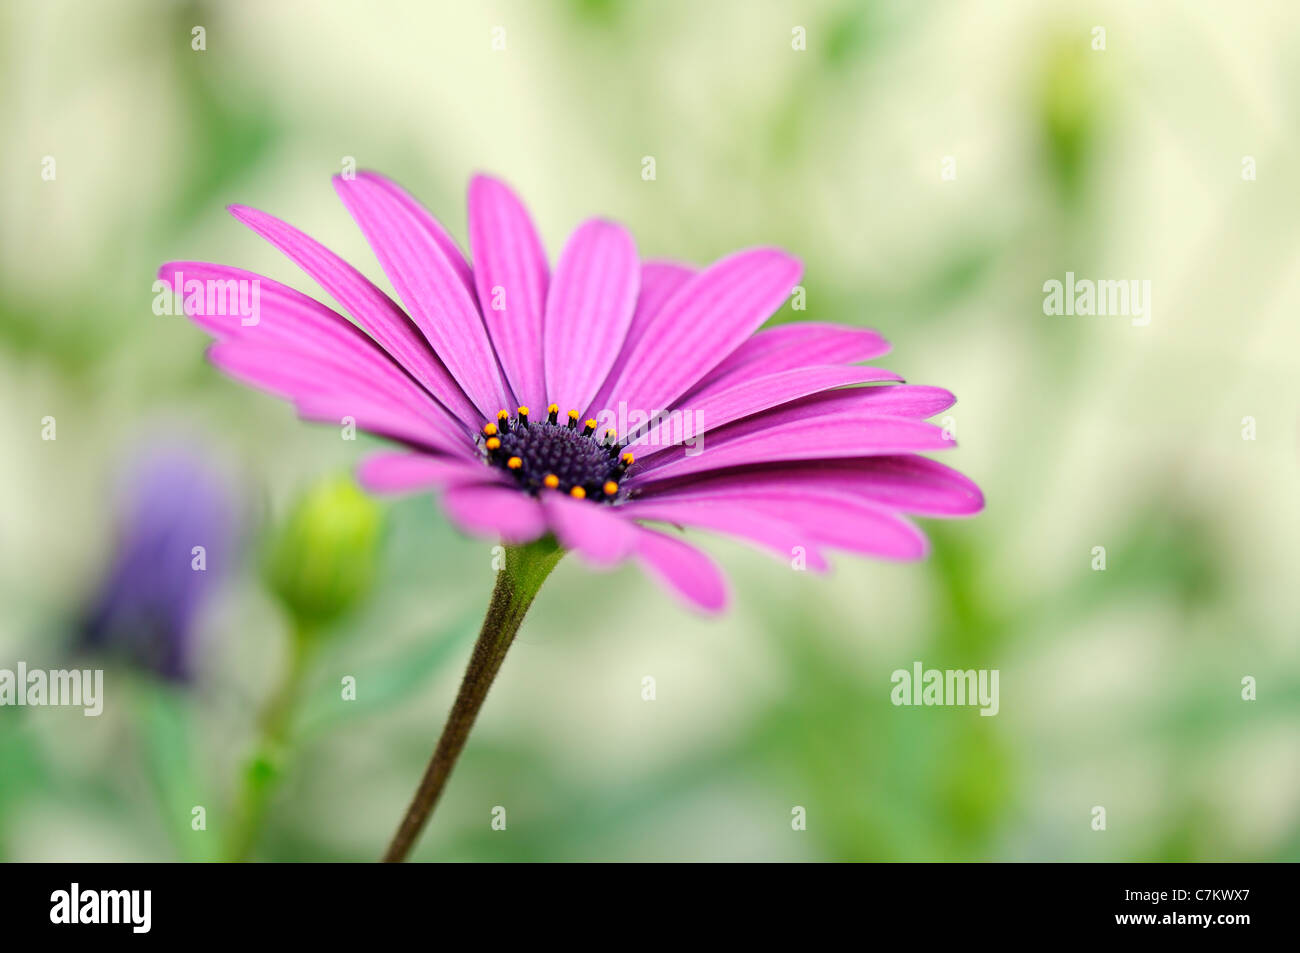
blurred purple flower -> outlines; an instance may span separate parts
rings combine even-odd
[[[170,446],[150,450],[126,472],[118,513],[118,539],[109,570],[90,607],[79,634],[79,648],[121,656],[143,669],[175,682],[192,680],[195,651],[195,623],[200,610],[232,565],[236,543],[235,508],[223,479],[200,455],[184,447]]]

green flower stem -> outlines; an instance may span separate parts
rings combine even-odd
[[[565,552],[553,540],[548,538],[523,546],[506,548],[505,566],[500,571],[477,642],[474,647],[458,693],[428,767],[384,857],[384,862],[401,862],[405,859],[428,821],[465,745],[474,722],[528,609],[541,586]]]
[[[295,624],[292,637],[289,663],[282,680],[261,714],[258,742],[245,770],[233,832],[227,851],[227,860],[238,862],[246,860],[255,844],[262,827],[272,794],[282,777],[292,726],[292,720],[315,644],[314,631],[308,624],[300,622]]]

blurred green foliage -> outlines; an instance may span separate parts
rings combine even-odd
[[[463,184],[479,168],[511,179],[530,204],[553,257],[571,225],[593,213],[626,220],[645,255],[703,263],[748,243],[785,244],[805,259],[809,310],[774,317],[879,327],[896,346],[884,363],[913,381],[952,388],[961,449],[946,458],[981,483],[990,505],[974,522],[924,521],[934,552],[925,564],[898,567],[840,558],[830,579],[815,579],[732,546],[708,543],[734,581],[737,605],[720,621],[692,618],[632,569],[597,577],[566,560],[541,592],[417,857],[421,859],[1300,860],[1300,671],[1296,659],[1295,445],[1297,200],[1280,161],[1295,150],[1295,9],[1226,10],[1208,2],[1156,8],[833,1],[804,5],[566,0],[537,4],[310,4],[124,2],[110,10],[65,1],[5,7],[0,132],[14,163],[0,190],[0,394],[9,409],[0,536],[0,666],[52,657],[63,621],[101,569],[112,525],[103,490],[134,437],[177,417],[220,449],[268,505],[266,563],[247,566],[204,626],[204,676],[187,695],[111,672],[106,715],[0,711],[0,859],[211,859],[222,854],[252,771],[263,813],[255,858],[364,861],[378,856],[430,755],[493,580],[491,549],[452,532],[427,496],[379,505],[332,477],[366,451],[209,369],[198,330],[147,310],[157,264],[190,256],[248,266],[328,299],[222,211],[232,201],[261,205],[312,233],[388,286],[327,182],[346,157],[396,176],[464,241]],[[1041,283],[1066,273],[1155,279],[1158,311],[1151,327],[1042,315]],[[918,661],[941,668],[998,668],[1003,698],[997,718],[958,708],[894,708],[889,673]],[[332,628],[303,665],[280,748],[258,743],[293,660],[294,624]],[[35,421],[56,414],[59,440],[42,445]],[[60,162],[54,183],[37,174],[47,152]],[[1259,419],[1258,441],[1240,439],[1243,416]],[[1245,155],[1259,157],[1259,181],[1240,177]],[[1095,22],[1107,24],[1108,50],[1091,48]],[[207,50],[190,48],[192,25],[207,26]],[[496,805],[509,808],[507,831],[488,826]],[[1093,806],[1107,807],[1108,830],[1090,829]],[[639,177],[644,155],[657,157],[657,180]],[[209,808],[206,833],[190,825],[198,804]],[[957,179],[940,179],[942,157],[956,157]],[[1241,699],[1246,676],[1258,679],[1258,700]],[[647,674],[660,686],[653,703],[640,697]],[[506,51],[488,45],[495,27],[506,27]]]

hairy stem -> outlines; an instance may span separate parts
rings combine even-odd
[[[384,857],[384,862],[401,862],[405,859],[427,823],[466,743],[472,726],[526,613],[542,584],[565,552],[549,538],[528,545],[506,548],[504,567],[500,570],[480,633],[473,650],[458,693],[430,762]]]

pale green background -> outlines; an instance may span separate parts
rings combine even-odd
[[[112,481],[143,438],[162,431],[187,433],[225,461],[257,526],[273,525],[309,481],[348,468],[372,446],[296,420],[287,406],[224,379],[201,361],[205,336],[181,319],[153,315],[151,283],[162,260],[193,257],[241,265],[317,293],[296,267],[222,211],[239,201],[287,218],[390,287],[328,182],[346,156],[397,178],[465,240],[464,184],[475,169],[503,175],[526,197],[552,255],[578,220],[599,213],[628,223],[644,254],[705,262],[747,244],[778,243],[805,259],[806,317],[879,328],[896,345],[885,366],[956,393],[957,450],[943,457],[981,483],[989,508],[973,522],[927,523],[936,555],[917,567],[839,558],[831,578],[812,577],[735,544],[704,540],[734,582],[734,609],[716,621],[691,615],[632,567],[599,576],[568,559],[541,592],[418,859],[934,859],[1231,860],[1300,858],[1300,664],[1297,653],[1298,407],[1300,9],[1290,2],[782,2],[88,3],[17,1],[0,8],[0,440],[0,663],[60,664],[68,621],[104,569],[113,521]],[[170,700],[110,669],[106,714],[0,709],[0,856],[11,860],[211,857],[260,705],[283,663],[285,622],[248,563],[204,621],[203,677],[189,698]],[[381,852],[430,753],[493,578],[488,545],[457,536],[427,497],[387,505],[382,587],[334,639],[315,670],[299,746],[256,857],[371,860]],[[1001,713],[891,707],[889,673],[914,662],[1001,670]],[[1066,273],[1153,282],[1154,320],[1043,316],[1041,285]],[[396,670],[415,671],[416,683],[384,704],[344,708],[334,687],[345,673],[377,687]],[[191,803],[209,806],[209,832],[189,832]],[[57,416],[58,441],[39,440],[42,416]],[[489,830],[492,806],[508,808],[508,831]],[[808,831],[791,831],[791,806],[807,807]],[[1259,700],[1239,699],[1244,675],[1258,678]],[[207,51],[190,50],[192,25],[207,27]],[[1089,829],[1093,805],[1108,809],[1108,830]],[[1090,570],[1093,546],[1107,547],[1108,570]],[[657,181],[641,181],[642,156],[657,158]],[[792,27],[806,27],[808,50],[791,50]],[[641,701],[643,676],[657,679],[657,701]],[[956,157],[956,181],[940,180],[942,157]],[[41,181],[43,156],[56,157],[57,180]],[[1245,155],[1257,159],[1258,181],[1242,181]],[[490,50],[499,24],[508,49]]]

